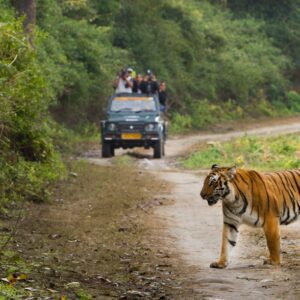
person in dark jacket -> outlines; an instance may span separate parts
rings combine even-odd
[[[135,93],[140,93],[138,94],[142,93],[140,87],[141,83],[143,80],[143,79],[142,75],[138,73],[134,79],[133,82],[132,92]]]
[[[156,94],[158,95],[159,90],[159,86],[157,81],[156,81],[155,77],[151,71],[152,70],[147,70],[147,71],[146,75],[144,79],[141,83],[140,85],[140,89],[143,94]]]
[[[165,81],[161,81],[159,87],[159,94],[158,92],[160,106],[160,110],[163,112],[167,111],[166,110],[167,93],[166,92],[166,85]]]

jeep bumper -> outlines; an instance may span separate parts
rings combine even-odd
[[[156,141],[160,140],[160,134],[156,132],[150,132],[148,133],[136,133],[138,137],[138,138],[134,136],[130,137],[130,135],[126,136],[126,133],[105,133],[102,137],[102,139],[106,142],[113,144],[115,148],[123,148],[144,147],[146,148],[153,147]]]

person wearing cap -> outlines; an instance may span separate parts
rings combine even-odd
[[[123,93],[132,93],[132,88],[133,84],[130,76],[129,75],[128,71],[124,69],[122,69],[119,73],[114,83],[113,87],[115,88],[115,92],[116,94]]]
[[[130,67],[126,69],[128,70],[127,71],[130,77],[133,79],[136,77],[136,72]]]
[[[147,70],[146,75],[144,79],[141,83],[140,85],[140,89],[143,94],[158,94],[159,90],[159,86],[151,70]]]

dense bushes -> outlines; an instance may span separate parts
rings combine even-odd
[[[70,127],[78,129],[88,122],[98,122],[102,106],[105,106],[107,98],[113,91],[112,86],[112,81],[116,74],[117,70],[123,66],[124,62],[129,60],[127,51],[113,47],[111,41],[111,28],[107,26],[97,26],[91,23],[95,16],[95,11],[89,9],[86,1],[73,2],[71,1],[66,1],[59,5],[59,2],[54,0],[49,1],[43,0],[37,3],[37,16],[38,24],[41,29],[43,34],[37,46],[39,61],[47,77],[48,84],[50,86],[57,101],[56,105],[52,109],[55,117],[62,123],[66,124]]]
[[[276,47],[280,48],[285,55],[291,58],[293,64],[289,71],[291,71],[287,75],[292,81],[294,84],[298,84],[298,79],[300,67],[300,59],[299,55],[300,51],[300,41],[299,37],[300,23],[300,1],[298,0],[272,1],[274,0],[251,1],[241,0],[227,0],[228,8],[233,12],[235,17],[240,19],[250,15],[259,20],[263,19],[266,20],[266,25],[264,28],[265,33],[270,37],[271,37]]]
[[[62,176],[63,167],[54,149],[51,137],[51,129],[47,126],[48,112],[50,97],[47,91],[47,85],[42,73],[39,68],[35,53],[24,36],[21,22],[15,22],[7,10],[7,15],[2,16],[0,30],[0,113],[0,207],[4,205],[7,200],[17,200],[21,198],[42,199],[47,193],[48,183]]]

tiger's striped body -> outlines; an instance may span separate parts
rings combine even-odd
[[[280,241],[279,224],[287,225],[296,220],[300,213],[300,170],[287,171],[268,173],[260,173],[253,170],[236,169],[235,167],[229,168],[222,168],[214,165],[211,171],[205,179],[201,194],[202,198],[208,201],[209,206],[215,204],[218,200],[222,200],[224,222],[222,243],[221,256],[218,262],[211,263],[211,267],[222,268],[228,266],[229,254],[231,248],[235,246],[238,234],[238,228],[242,224],[263,228],[265,233],[270,254],[270,258],[267,263],[276,264],[280,264]]]

